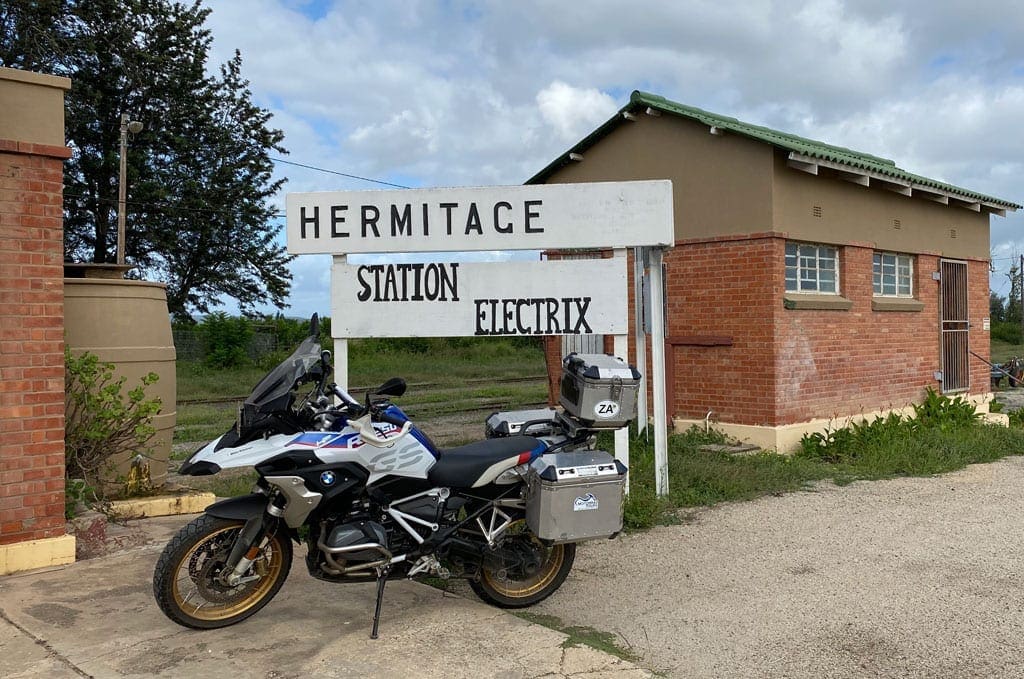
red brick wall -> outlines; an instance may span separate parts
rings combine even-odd
[[[773,262],[782,260],[780,241],[768,237],[750,240],[725,240],[679,245],[666,253],[668,326],[666,334],[670,344],[665,360],[672,363],[668,410],[670,417],[703,418],[710,409],[719,421],[767,425],[773,423],[775,405],[769,395],[774,392],[776,357],[772,354],[774,299],[781,305],[779,289],[783,279]],[[697,343],[704,341],[730,341],[731,345],[725,344],[706,346]]]
[[[941,366],[939,351],[938,282],[931,279],[940,259],[934,255],[918,255],[915,265],[916,297],[925,304],[923,311],[872,311],[872,248],[865,243],[840,247],[840,293],[853,304],[849,310],[784,309],[784,239],[774,233],[681,244],[666,252],[668,321],[666,361],[670,363],[668,415],[696,419],[713,410],[717,421],[752,425],[773,426],[902,406],[920,400],[926,387],[940,388],[933,375]],[[987,262],[968,262],[971,349],[988,359],[988,336],[980,320],[988,315]],[[972,394],[989,392],[987,365],[970,356]],[[546,349],[552,380],[552,393],[557,399],[558,342],[549,340]],[[642,370],[650,374],[650,343],[647,364]],[[630,292],[630,324],[632,328],[632,288]]]
[[[0,544],[62,535],[64,531],[64,420],[62,162],[68,149],[0,140]]]
[[[559,380],[561,372],[561,342],[559,337],[555,336],[548,336],[544,338],[544,350],[548,375],[549,389],[549,404],[553,405],[557,405],[559,396]]]
[[[853,304],[847,311],[829,310],[781,309],[776,318],[775,346],[779,355],[778,380],[774,396],[778,404],[778,423],[782,424],[903,406],[920,398],[926,386],[939,387],[932,374],[940,367],[937,306],[938,284],[930,276],[937,268],[937,258],[923,255],[917,257],[915,275],[916,296],[926,305],[922,311],[910,312],[872,311],[872,248],[848,246],[840,248],[840,293]]]

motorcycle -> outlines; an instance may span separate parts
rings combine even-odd
[[[615,536],[621,528],[624,466],[605,452],[593,450],[594,430],[570,414],[548,410],[537,420],[511,423],[512,431],[456,448],[440,449],[391,401],[406,392],[405,380],[393,378],[367,394],[362,404],[330,380],[332,355],[318,344],[318,318],[314,314],[309,335],[289,357],[267,374],[240,406],[236,422],[228,432],[194,452],[178,470],[181,475],[203,476],[232,468],[253,467],[259,475],[251,494],[219,501],[180,530],[165,547],[154,570],[153,589],[159,608],[173,621],[189,628],[210,629],[236,624],[259,611],[276,595],[290,572],[294,544],[306,544],[305,566],[312,577],[336,583],[376,581],[377,593],[371,638],[377,638],[385,583],[393,578],[465,578],[481,600],[502,608],[522,608],[543,600],[560,588],[573,566],[577,541]]]

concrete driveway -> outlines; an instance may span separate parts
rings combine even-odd
[[[373,584],[335,585],[310,579],[298,558],[284,587],[267,607],[247,621],[226,629],[201,632],[184,629],[164,618],[154,603],[151,586],[152,571],[164,540],[190,517],[140,520],[140,529],[155,543],[50,571],[0,578],[0,677],[114,677],[137,676],[185,677],[204,676],[237,677],[505,677],[509,678],[586,676],[628,679],[650,675],[630,664],[589,648],[562,648],[566,635],[525,621],[484,604],[405,580],[387,584],[379,640],[369,640],[375,592]]]

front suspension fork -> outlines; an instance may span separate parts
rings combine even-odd
[[[219,578],[224,585],[233,587],[256,578],[255,576],[245,579],[244,575],[258,557],[260,552],[267,544],[277,525],[278,519],[265,512],[261,515],[249,518],[244,525],[235,541]]]

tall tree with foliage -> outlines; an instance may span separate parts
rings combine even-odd
[[[1003,320],[1011,323],[1020,324],[1021,320],[1021,273],[1017,264],[1013,264],[1010,268],[1007,274],[1010,284],[1010,291],[1006,303]]]
[[[289,257],[276,239],[277,228],[269,201],[284,181],[273,181],[270,151],[282,152],[283,133],[269,126],[271,115],[253,102],[238,52],[213,75],[206,71],[212,37],[204,25],[210,10],[197,1],[189,4],[165,0],[16,0],[0,7],[0,64],[70,76],[73,85],[66,98],[66,131],[75,153],[65,165],[65,256],[73,260],[99,262],[116,261],[120,115],[126,113],[146,126],[129,141],[126,262],[135,267],[131,274],[158,278],[168,284],[168,307],[179,318],[206,311],[224,295],[235,299],[244,312],[265,301],[282,306],[290,288]]]
[[[1006,302],[1003,297],[996,292],[990,290],[990,301],[989,314],[992,322],[1003,322],[1005,319],[1006,310],[1005,306]]]

